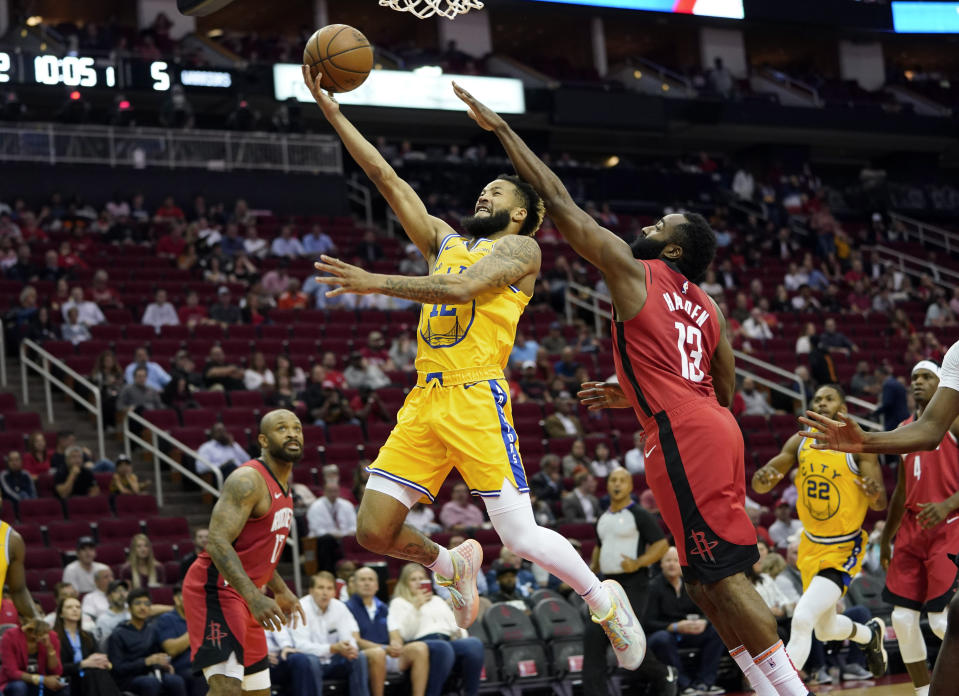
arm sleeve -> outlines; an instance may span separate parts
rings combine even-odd
[[[940,373],[940,380],[939,387],[959,391],[959,342],[955,342],[949,349],[944,357]]]

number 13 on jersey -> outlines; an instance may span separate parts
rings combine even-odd
[[[699,368],[703,356],[702,343],[702,333],[698,327],[690,325],[677,321],[674,325],[678,332],[677,346],[680,354],[681,371],[684,378],[694,382],[701,382],[706,374]]]

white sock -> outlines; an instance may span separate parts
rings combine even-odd
[[[915,687],[915,692],[916,696],[928,696],[929,692],[930,685],[926,685],[919,687]]]
[[[741,645],[728,652],[744,674],[749,684],[758,696],[777,696],[777,692],[756,664],[744,645]]]
[[[439,551],[438,555],[434,562],[425,566],[435,573],[447,579],[452,579],[455,574],[453,563],[449,550],[444,547],[438,545]]]
[[[802,681],[788,656],[781,640],[754,659],[754,663],[758,666],[762,673],[768,680],[779,696],[805,696],[809,695],[809,690]]]
[[[604,618],[608,615],[612,605],[609,591],[598,580],[581,596],[595,616],[600,619]]]
[[[808,658],[814,629],[819,640],[827,640],[820,632],[820,625],[824,616],[830,615],[835,616],[835,607],[842,595],[842,591],[835,583],[817,575],[812,580],[809,586],[800,598],[795,608],[791,624],[791,633],[786,652],[798,670],[803,668]],[[841,617],[849,622],[844,634],[835,638],[844,640],[849,637],[852,623],[847,617]]]

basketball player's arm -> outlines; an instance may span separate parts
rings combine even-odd
[[[885,571],[891,559],[891,542],[900,527],[905,508],[905,489],[906,485],[905,474],[905,459],[903,458],[898,468],[897,483],[889,502],[886,521],[880,536],[880,564]]]
[[[887,506],[887,496],[877,455],[865,453],[855,456],[860,470],[860,478],[857,483],[869,499],[869,508],[877,511],[885,510]]]
[[[25,544],[20,534],[11,528],[9,535],[10,557],[6,577],[6,584],[9,589],[9,595],[15,606],[20,617],[33,620],[45,626],[44,615],[34,602],[31,594],[26,584],[25,565]]]
[[[537,276],[541,262],[541,251],[534,239],[528,236],[508,235],[497,240],[491,252],[459,274],[438,274],[414,277],[394,275],[375,274],[326,255],[321,256],[322,261],[314,264],[316,269],[331,275],[315,277],[318,283],[341,286],[326,293],[327,298],[347,293],[360,294],[376,293],[429,304],[464,304],[486,291],[514,285],[527,276]]]
[[[720,338],[710,362],[710,374],[717,400],[723,407],[729,408],[732,403],[735,392],[735,358],[732,347],[729,341],[727,331],[727,322],[715,300],[709,297],[715,311],[720,327]]]
[[[379,152],[342,113],[337,102],[320,88],[321,75],[311,80],[308,66],[303,66],[304,81],[327,119],[339,136],[350,155],[363,170],[396,214],[408,236],[432,266],[441,239],[454,231],[444,221],[429,214],[423,202],[410,185],[398,176],[394,169]]]
[[[797,462],[797,454],[801,440],[798,435],[793,435],[786,442],[779,453],[754,473],[751,484],[754,491],[761,494],[767,493],[777,485]]]
[[[274,598],[277,603],[286,615],[291,618],[291,628],[297,628],[298,619],[304,626],[306,623],[305,613],[300,603],[299,599],[286,583],[277,570],[275,570],[273,575],[266,585],[273,592]]]
[[[224,484],[222,493],[211,514],[206,549],[220,574],[246,601],[255,620],[267,630],[280,630],[287,622],[287,618],[275,601],[265,596],[256,586],[247,574],[232,543],[238,538],[263,492],[264,482],[253,468],[242,467],[230,474]]]
[[[939,387],[919,418],[911,423],[887,432],[865,432],[845,414],[837,414],[837,421],[808,410],[805,417],[800,417],[798,421],[816,428],[818,432],[803,431],[801,435],[818,440],[812,445],[816,449],[830,449],[855,453],[859,452],[897,454],[935,450],[959,415],[959,391],[949,388]]]
[[[645,301],[645,286],[641,282],[637,288],[634,282],[637,277],[642,278],[644,273],[643,266],[637,263],[628,244],[619,236],[599,224],[593,217],[577,206],[560,179],[526,144],[510,127],[504,119],[454,82],[454,92],[469,108],[469,114],[481,128],[491,131],[498,137],[520,178],[532,185],[543,199],[548,213],[565,239],[576,252],[603,273],[614,297],[632,296],[640,308]],[[616,292],[618,284],[622,292]]]

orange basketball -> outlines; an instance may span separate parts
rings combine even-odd
[[[322,73],[321,87],[331,92],[348,92],[360,86],[365,80],[373,67],[373,53],[371,45],[364,35],[355,28],[342,24],[332,24],[317,30],[309,39],[304,50],[303,59],[304,64],[310,67],[311,75],[315,78],[318,73]]]

